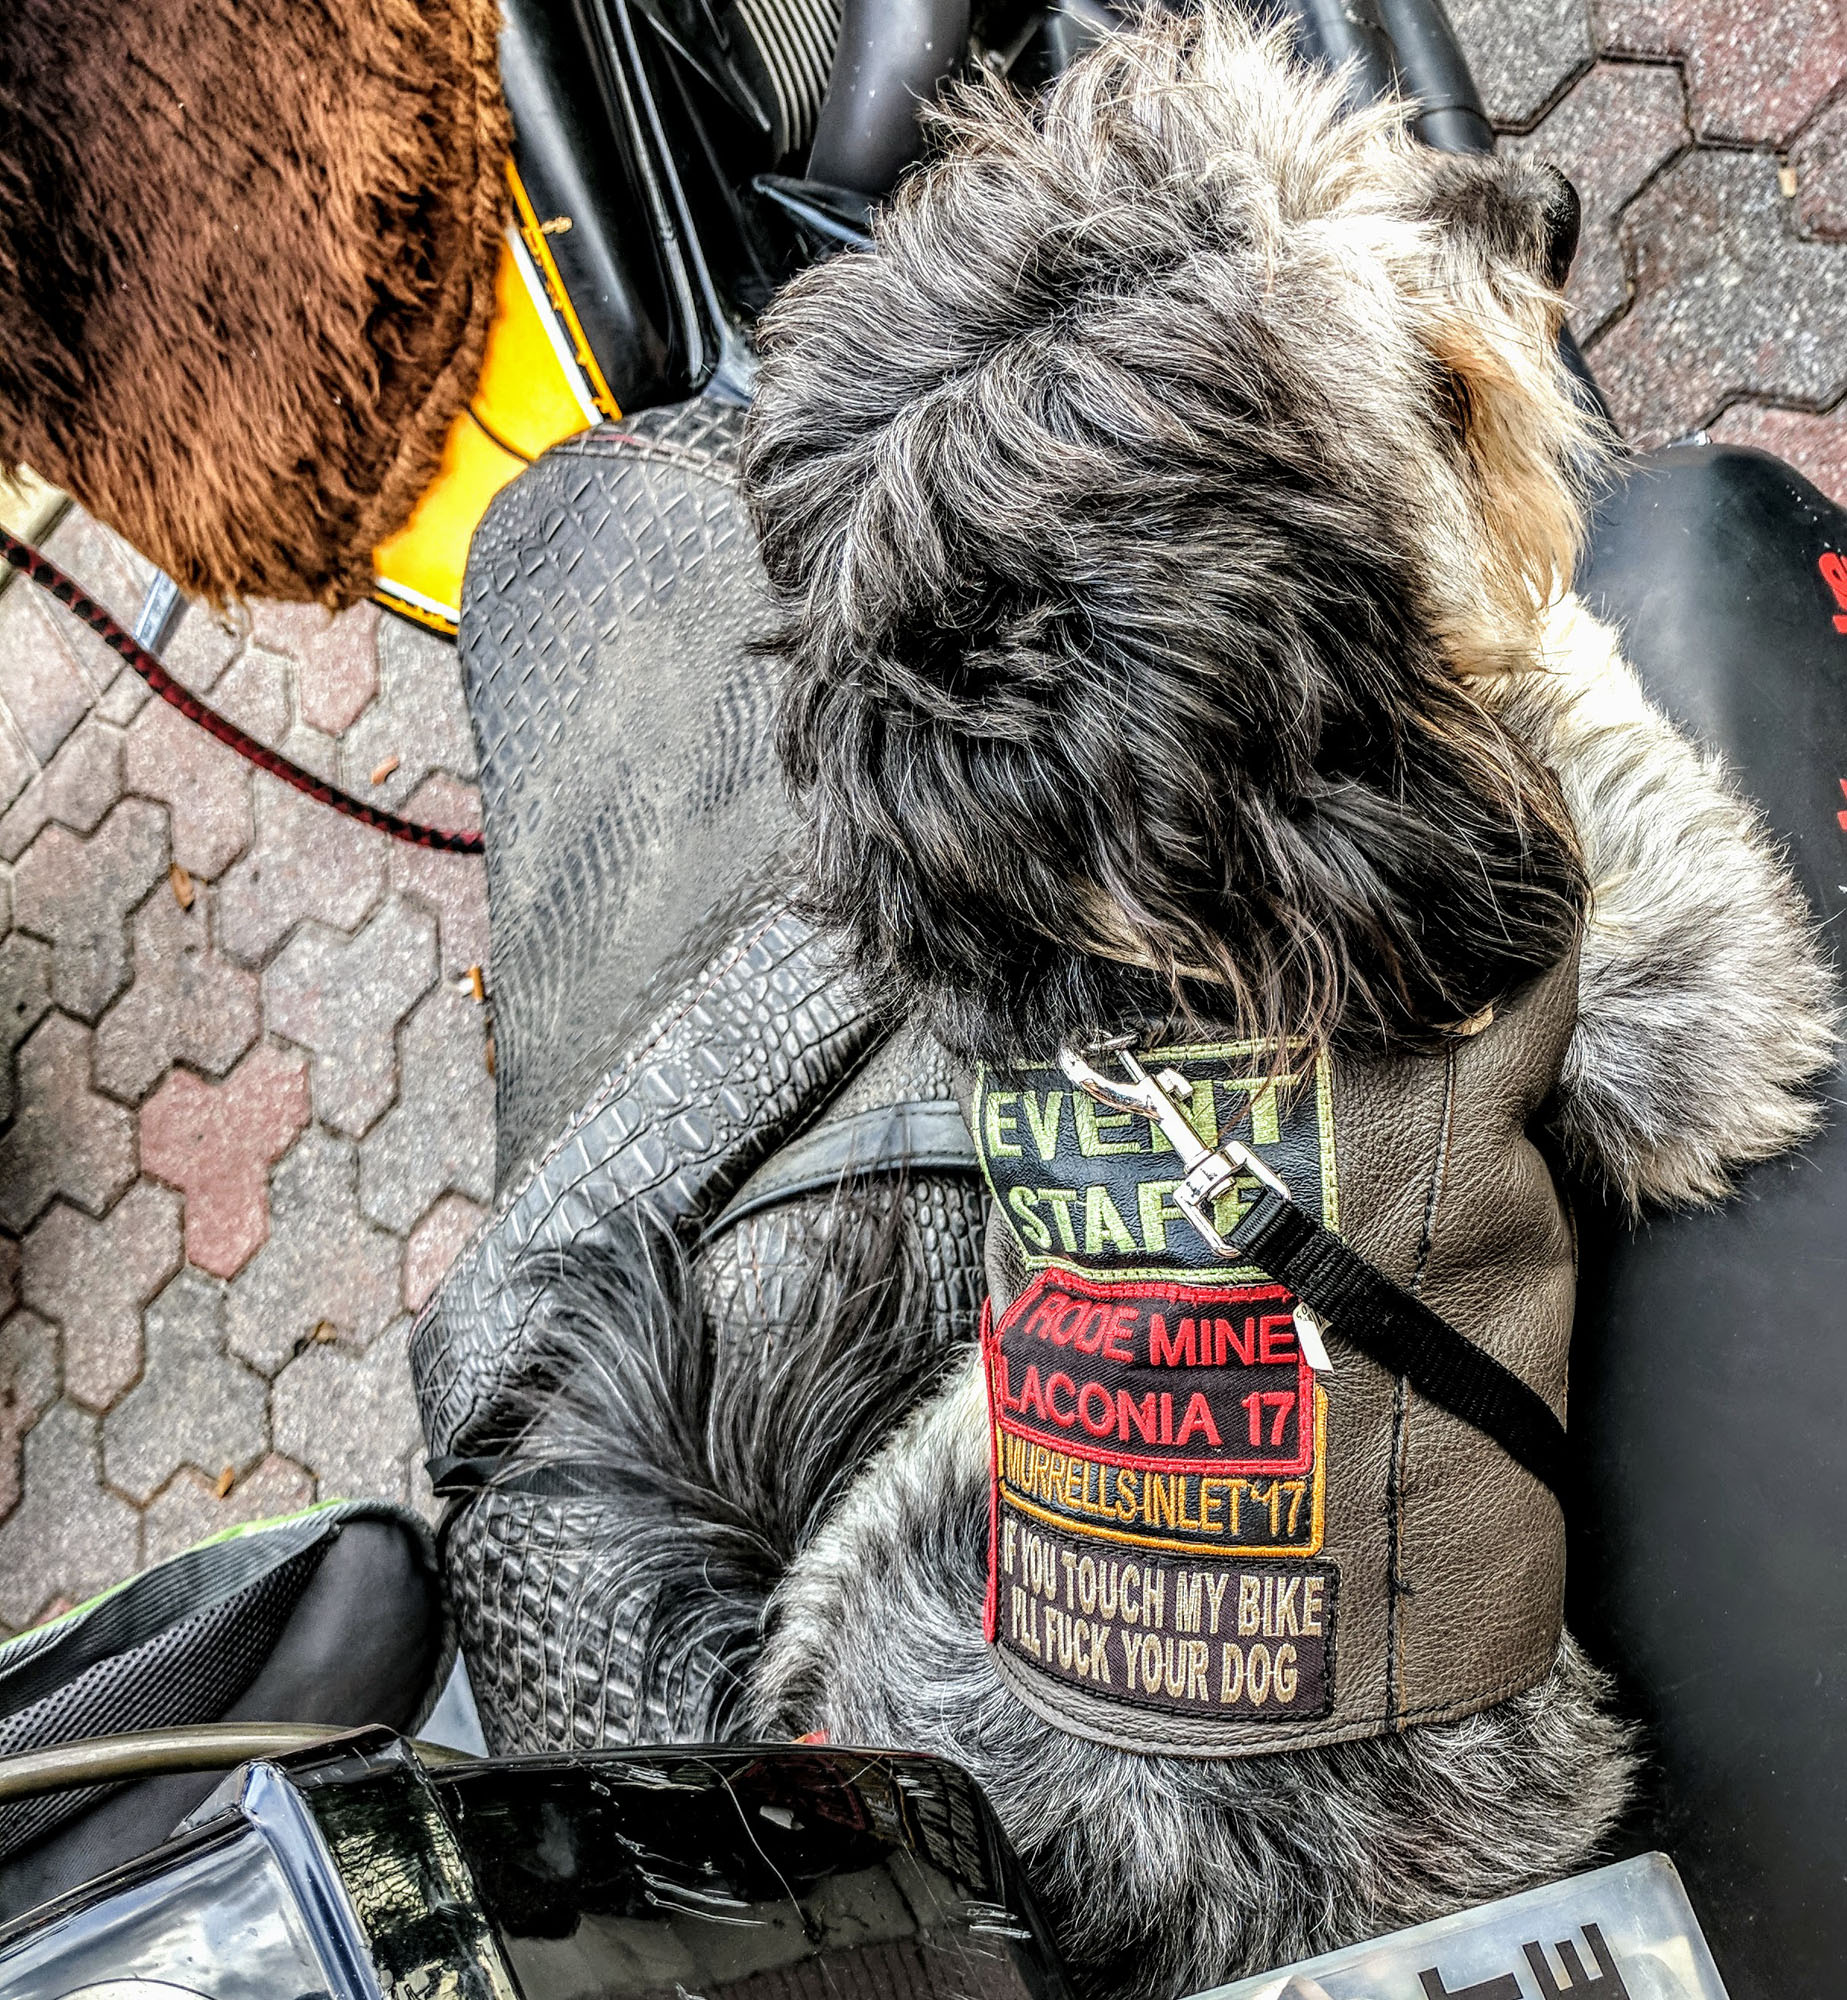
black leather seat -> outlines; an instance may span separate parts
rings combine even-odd
[[[439,1487],[491,1476],[545,1367],[543,1293],[565,1252],[635,1260],[637,1218],[680,1246],[720,1369],[767,1366],[786,1299],[781,1275],[805,1273],[822,1254],[834,1188],[844,1167],[899,1176],[929,1305],[923,1364],[974,1333],[981,1295],[978,1181],[943,1055],[868,1015],[822,941],[792,909],[787,806],[774,756],[771,668],[756,650],[768,604],[734,476],[741,411],[701,400],[597,429],[552,451],[495,501],[471,552],[460,645],[471,712],[481,741],[499,1080],[499,1199],[493,1224],[453,1269],[412,1336],[412,1368]],[[444,1533],[446,1571],[489,1747],[516,1750],[718,1738],[735,1677],[701,1656],[658,1676],[646,1667],[660,1588],[601,1549],[594,1502],[528,1485],[460,1498]]]
[[[1779,2000],[1841,1991],[1847,1959],[1847,1130],[1847,1070],[1830,1085],[1836,1116],[1813,1145],[1752,1172],[1733,1203],[1629,1230],[1587,1213],[1569,1428],[1580,1482],[1570,1551],[1570,1620],[1594,1655],[1620,1670],[1631,1708],[1647,1722],[1653,1759],[1646,1796],[1626,1832],[1630,1847],[1661,1846],[1679,1863],[1734,2000]],[[1616,621],[1650,692],[1679,724],[1722,753],[1782,839],[1820,919],[1833,929],[1847,906],[1847,632],[1825,559],[1847,556],[1847,515],[1779,462],[1752,452],[1688,446],[1648,456],[1602,509],[1582,590],[1594,607]]]

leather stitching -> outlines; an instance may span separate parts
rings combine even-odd
[[[1387,1723],[1405,1714],[1402,1703],[1405,1667],[1399,1606],[1401,1598],[1411,1593],[1403,1578],[1403,1481],[1413,1392],[1407,1379],[1400,1375],[1395,1382],[1391,1455],[1388,1477],[1387,1664],[1388,1682]],[[1455,1049],[1445,1051],[1444,1092],[1437,1150],[1433,1162],[1418,1251],[1408,1288],[1413,1296],[1419,1296],[1433,1246],[1435,1217],[1446,1182],[1453,1141],[1456,1067]]]

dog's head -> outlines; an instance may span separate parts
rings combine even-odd
[[[1285,43],[1213,9],[1106,42],[1033,107],[997,88],[968,93],[946,119],[944,155],[900,190],[868,253],[839,257],[794,284],[769,315],[745,474],[783,624],[785,767],[808,816],[813,907],[844,931],[876,995],[925,1014],[954,1046],[995,1057],[1190,1012],[1262,1034],[1427,1036],[1558,958],[1580,922],[1585,890],[1567,818],[1550,777],[1503,732],[1478,694],[1482,677],[1533,666],[1542,609],[1567,585],[1581,532],[1580,482],[1599,451],[1556,358],[1560,283],[1576,231],[1576,197],[1549,167],[1430,153],[1408,136],[1401,107],[1348,114],[1335,87],[1289,62]]]

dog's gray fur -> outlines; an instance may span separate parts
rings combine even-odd
[[[933,1749],[972,1770],[1002,1813],[1087,1992],[1153,2000],[1424,1919],[1586,1866],[1622,1808],[1636,1759],[1632,1733],[1610,1708],[1610,1686],[1567,1634],[1545,1683],[1463,1722],[1320,1750],[1214,1764],[1133,1756],[1065,1735],[1026,1710],[1003,1689],[980,1633],[986,1570],[988,1447],[980,1369],[973,1363],[895,1437],[792,1565],[776,1594],[750,1700],[758,1727]],[[1805,1086],[1833,1054],[1832,984],[1803,905],[1751,805],[1646,702],[1607,630],[1567,597],[1548,620],[1545,663],[1495,691],[1501,716],[1558,775],[1586,853],[1594,896],[1580,964],[1580,1014],[1561,1083],[1558,1127],[1577,1160],[1634,1202],[1708,1200],[1725,1190],[1732,1169],[1796,1145],[1818,1120]]]
[[[1732,787],[1716,754],[1701,754],[1645,700],[1610,631],[1568,598],[1548,624],[1548,670],[1507,683],[1502,718],[1560,777],[1592,883],[1592,904],[1581,956],[1579,1018],[1561,1079],[1559,1133],[1574,1164],[1616,1190],[1631,1205],[1709,1202],[1728,1190],[1732,1169],[1785,1152],[1812,1134],[1821,1113],[1805,1089],[1833,1060],[1835,1029],[1834,986],[1805,904],[1756,811]]]
[[[1581,529],[1577,471],[1599,455],[1553,351],[1560,299],[1548,278],[1576,212],[1563,178],[1540,165],[1439,155],[1415,144],[1394,109],[1343,116],[1339,91],[1214,9],[1106,42],[1066,74],[1037,113],[998,91],[970,95],[950,128],[958,144],[876,219],[875,248],[804,272],[763,321],[763,366],[745,440],[745,486],[781,619],[783,761],[803,808],[811,907],[841,935],[867,987],[897,1014],[917,1014],[959,1054],[1006,1060],[1094,1030],[1155,1029],[1179,1010],[1262,1039],[1429,1041],[1561,958],[1580,930],[1587,888],[1555,780],[1489,715],[1469,678],[1525,669]]]
[[[753,1717],[764,1734],[826,1728],[832,1741],[923,1748],[954,1759],[981,1782],[1017,1846],[1083,1993],[1156,2000],[1321,1951],[1572,1870],[1589,1856],[1623,1804],[1632,1763],[1629,1729],[1610,1711],[1608,1684],[1567,1635],[1548,1681],[1460,1724],[1288,1754],[1218,1762],[1142,1757],[1068,1735],[1027,1710],[1003,1688],[981,1633],[988,1525],[986,1395],[976,1363],[896,1436],[791,1569],[774,1602],[770,1636],[753,1680]]]
[[[748,1219],[725,1245],[694,1262],[672,1236],[635,1217],[588,1243],[532,1256],[521,1265],[536,1386],[509,1413],[521,1435],[496,1472],[500,1491],[568,1497],[574,1560],[586,1582],[576,1615],[620,1635],[638,1710],[614,1741],[718,1741],[738,1734],[768,1594],[859,1472],[951,1362],[910,1229],[909,1188],[893,1184],[805,1198],[765,1221],[798,1229],[806,1255],[784,1283]],[[735,1283],[742,1263],[763,1283]],[[519,1740],[499,1749],[539,1749],[542,1742]]]
[[[1123,966],[1213,1019],[1189,973],[1221,973],[1217,1018],[1255,1015],[1200,933],[1211,928],[1309,1036],[1380,1029],[1406,1044],[1507,988],[1561,906],[1582,946],[1582,1011],[1559,1096],[1564,1144],[1629,1199],[1711,1199],[1736,1165],[1799,1141],[1814,1119],[1800,1092],[1830,1051],[1827,987],[1798,899],[1747,808],[1641,700],[1608,637],[1565,592],[1599,444],[1576,422],[1556,357],[1542,187],[1418,154],[1378,113],[1353,119],[1212,8],[1074,71],[1037,120],[998,102],[963,108],[955,153],[902,199],[872,258],[815,272],[777,309],[745,463],[791,666],[784,749],[809,818],[817,905],[847,932],[869,981],[971,1054],[1047,1045],[1071,1027],[1129,1028],[1160,1006]],[[981,1638],[989,1467],[979,1372],[973,1366],[869,1467],[778,1588],[752,1698],[759,1726],[932,1748],[974,1770],[1010,1828],[1087,1992],[1140,1997],[1184,1991],[1567,1872],[1591,1859],[1625,1799],[1634,1753],[1602,1679],[1566,1635],[1547,1681],[1468,1720],[1326,1749],[1212,1763],[1138,1757],[1064,1735],[1006,1695]],[[1506,958],[1422,959],[1395,993],[1379,968],[1444,941],[1482,942],[1516,912]],[[1331,956],[1304,981],[1290,923],[1310,928]],[[1482,751],[1511,777],[1497,808],[1475,786]],[[1100,772],[1098,813],[1059,816]],[[1209,329],[1218,382],[1183,350]],[[1565,861],[1540,837],[1555,799]],[[1489,906],[1466,902],[1473,853]],[[1419,755],[1447,772],[1426,795]]]

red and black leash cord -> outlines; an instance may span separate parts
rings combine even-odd
[[[434,828],[370,805],[319,778],[253,738],[186,689],[117,621],[39,551],[0,527],[0,551],[7,563],[62,602],[138,673],[156,695],[254,765],[323,804],[393,838],[430,850],[480,855],[486,849],[480,832]]]

